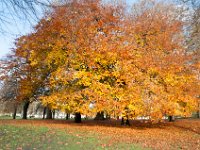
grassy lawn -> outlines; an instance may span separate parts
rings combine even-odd
[[[119,122],[113,121],[109,122],[109,121],[98,122],[94,121],[85,121],[80,124],[76,124],[71,121],[53,120],[4,120],[0,120],[0,150],[49,150],[99,150],[103,149],[110,150],[140,150],[145,149],[172,150],[185,149],[196,150],[200,149],[200,120],[188,120],[190,119],[178,120],[173,123],[169,123],[154,125],[149,126],[148,124],[135,122],[131,122],[132,126],[130,127],[121,127]]]
[[[5,116],[0,116],[0,119],[12,119],[12,117],[8,115],[3,115]]]
[[[109,136],[100,138],[99,140],[99,135],[96,133],[87,133],[83,131],[76,131],[74,130],[70,131],[70,129],[56,129],[45,127],[46,126],[40,127],[34,127],[29,125],[25,126],[5,125],[0,125],[0,150],[15,150],[13,149],[22,150],[76,150],[95,150],[106,149],[110,150],[121,149],[131,149],[138,150],[142,149],[141,147],[135,144],[131,144],[119,143],[116,145],[109,144],[110,139],[111,140]]]
[[[14,118],[11,116],[0,116],[0,120],[12,120]],[[16,119],[21,119],[21,117],[17,116]]]

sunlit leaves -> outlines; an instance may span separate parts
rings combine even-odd
[[[17,48],[16,55],[26,59],[29,63],[30,67],[30,72],[29,77],[32,82],[31,86],[21,91],[26,93],[29,88],[34,87],[28,91],[33,91],[38,88],[35,83],[39,83],[45,88],[49,88],[48,92],[44,92],[40,99],[44,105],[56,109],[67,110],[71,112],[80,112],[87,115],[93,115],[97,112],[103,111],[114,117],[126,114],[133,118],[144,116],[149,116],[152,120],[161,118],[166,115],[187,115],[195,109],[197,100],[195,98],[199,84],[194,85],[196,80],[195,76],[190,67],[189,61],[190,57],[185,53],[185,49],[182,45],[183,40],[182,21],[175,17],[176,16],[175,5],[167,5],[161,2],[155,2],[148,6],[142,6],[143,2],[139,3],[137,8],[142,10],[139,14],[135,15],[136,12],[125,13],[126,8],[120,7],[120,12],[114,5],[103,5],[98,0],[94,2],[90,1],[83,2],[75,1],[67,3],[61,7],[53,8],[52,12],[39,22],[35,28],[35,32],[29,35],[20,38],[17,43]],[[147,7],[143,11],[142,7]],[[92,109],[88,106],[93,105]]]

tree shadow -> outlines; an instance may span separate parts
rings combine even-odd
[[[200,124],[199,122],[199,126],[196,126],[193,124],[185,126],[184,123],[179,124],[177,123],[178,124],[175,123],[170,125],[181,130],[188,131],[195,133],[199,135],[200,135]],[[191,122],[193,121],[191,120],[190,120]],[[180,121],[182,120],[177,120]],[[200,123],[200,120],[199,121]]]
[[[119,128],[124,128],[135,129],[144,130],[150,128],[163,128],[163,129],[167,126],[168,126],[167,122],[163,121],[165,122],[154,123],[144,120],[129,120],[130,122],[130,126],[126,125],[121,125],[121,120],[110,119],[108,120],[82,120],[82,123],[75,123],[74,120],[56,120],[58,119],[52,120],[47,120],[35,119],[31,121],[33,122],[31,123],[39,124],[41,123],[62,125],[63,126],[67,125],[78,126],[100,126],[104,127]],[[27,123],[29,122],[27,119]]]
[[[184,126],[184,123],[181,122],[185,120],[180,120],[180,119],[174,122],[169,122],[165,120],[161,122],[157,123],[153,123],[146,120],[130,120],[130,126],[121,125],[121,120],[110,119],[108,120],[82,120],[82,123],[75,123],[74,120],[66,120],[56,119],[52,120],[36,119],[30,119],[28,120],[0,120],[0,124],[7,124],[30,125],[46,125],[52,127],[54,127],[54,125],[57,125],[58,127],[67,128],[67,126],[86,127],[107,127],[112,128],[127,129],[146,130],[146,129],[155,128],[164,129],[170,127],[170,126],[173,127],[186,131],[190,131],[196,133],[196,134],[200,134],[200,127],[193,128],[192,125],[190,127],[186,122],[187,126]]]

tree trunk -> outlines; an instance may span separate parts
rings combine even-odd
[[[68,113],[66,113],[66,120],[69,120],[70,116],[70,114]]]
[[[81,114],[79,113],[75,113],[75,123],[81,123],[82,122],[81,119]]]
[[[200,103],[198,103],[198,109],[197,114],[197,118],[200,118]]]
[[[121,124],[122,125],[124,125],[124,117],[122,117]]]
[[[98,112],[94,120],[105,120],[104,116],[104,112],[102,111],[100,112]]]
[[[43,112],[43,119],[45,119],[46,111],[46,109],[48,108],[44,107]]]
[[[27,119],[27,115],[28,109],[30,102],[29,101],[25,101],[23,108],[23,112],[22,119]]]
[[[128,117],[126,120],[126,125],[130,126],[130,123]]]
[[[197,112],[197,118],[200,118],[200,110],[198,111]]]
[[[125,123],[125,118],[123,117],[122,116],[121,125],[126,125],[130,126],[130,123],[128,118],[127,116],[126,121]]]
[[[14,105],[14,106],[13,119],[16,119],[17,109],[17,105]]]
[[[106,114],[106,119],[109,120],[111,118],[110,115]]]
[[[173,116],[169,116],[169,118],[168,116],[169,122],[173,122],[174,121],[174,117]]]
[[[52,119],[52,113],[51,109],[47,107],[46,112],[47,116],[46,114],[46,119]]]
[[[55,110],[52,110],[52,118],[55,119]]]

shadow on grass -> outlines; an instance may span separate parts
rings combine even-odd
[[[182,130],[185,131],[189,131],[197,134],[200,135],[200,126],[197,128],[191,126],[193,125],[189,126],[183,126],[179,124],[171,124],[172,126]],[[199,119],[199,121],[200,121],[200,120]]]
[[[86,120],[82,119],[82,123],[74,123],[74,120],[65,120],[57,119],[53,120],[35,119],[22,120],[20,119],[14,120],[5,118],[3,119],[0,118],[0,124],[15,124],[24,125],[28,124],[35,125],[41,125],[41,124],[45,126],[45,125],[50,126],[57,125],[60,127],[64,128],[69,125],[71,126],[75,126],[79,127],[83,126],[87,127],[96,126],[106,127],[117,128],[125,128],[132,129],[143,130],[151,128],[155,128],[164,129],[171,126],[182,130],[190,131],[197,134],[200,134],[200,119],[190,119],[192,118],[186,119],[178,119],[174,122],[168,122],[167,120],[163,120],[163,122],[157,123],[147,122],[149,121],[143,120],[130,120],[130,122],[131,126],[122,126],[121,124],[121,120],[116,120],[112,119],[106,120]],[[198,122],[195,128],[194,126],[194,122]]]
[[[48,120],[38,119],[20,120],[10,120],[3,119],[5,120],[0,120],[0,123],[3,124],[22,124],[27,125],[25,124],[39,125],[44,124],[42,125],[48,124],[46,125],[51,125],[55,124],[56,125],[60,125],[64,127],[67,125],[78,126],[101,126],[106,127],[123,128],[136,129],[140,130],[144,130],[148,128],[164,128],[170,124],[167,121],[159,123],[153,123],[142,120],[130,120],[130,126],[127,126],[121,125],[121,120],[116,120],[112,119],[106,120],[82,120],[82,123],[74,123],[74,120]]]

